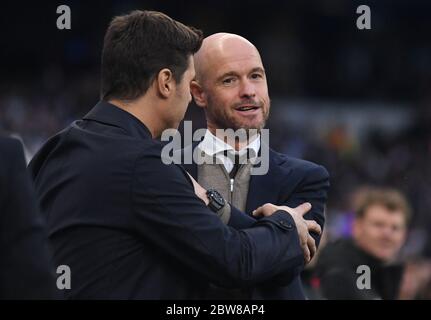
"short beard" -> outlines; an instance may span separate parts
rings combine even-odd
[[[205,110],[207,119],[211,121],[217,128],[224,129],[232,129],[236,131],[240,129],[246,129],[248,134],[250,130],[255,130],[259,133],[265,126],[269,116],[269,105],[268,107],[268,112],[264,115],[264,108],[260,108],[263,114],[263,120],[259,126],[251,126],[243,125],[235,120],[234,117],[230,117],[225,111],[215,108],[208,108]],[[207,111],[210,109],[212,111]],[[217,112],[216,110],[221,110]]]

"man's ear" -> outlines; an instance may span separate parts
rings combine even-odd
[[[197,81],[193,80],[190,85],[190,90],[196,104],[200,107],[205,108],[207,104],[206,95],[199,83]]]
[[[155,80],[155,83],[158,94],[163,98],[167,99],[168,98],[172,95],[175,89],[176,83],[172,73],[169,69],[165,68],[160,71],[157,76]]]

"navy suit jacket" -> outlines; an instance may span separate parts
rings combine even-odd
[[[252,175],[250,180],[246,206],[246,214],[251,217],[253,210],[266,203],[271,203],[277,205],[285,205],[293,208],[305,202],[311,202],[312,208],[304,217],[309,220],[314,220],[320,225],[323,231],[325,219],[324,211],[329,185],[329,175],[327,171],[324,167],[311,162],[286,156],[269,148],[269,165],[267,175]],[[274,279],[265,283],[255,288],[249,290],[248,296],[253,299],[305,299],[300,278],[300,273],[303,269],[303,267],[290,269],[291,279],[283,286]],[[185,169],[197,180],[197,166],[194,162],[193,164],[184,165]],[[318,245],[320,241],[320,236],[312,232],[312,235]],[[185,148],[182,152],[191,152],[199,143],[195,143],[192,148]],[[242,227],[248,227],[246,223]],[[253,220],[248,222],[252,224]]]
[[[49,140],[32,160],[30,166],[43,212],[47,217],[50,241],[53,247],[56,263],[68,265],[71,270],[71,290],[66,292],[68,298],[89,299],[185,299],[202,298],[210,281],[220,286],[241,288],[253,286],[274,277],[287,282],[292,268],[300,268],[303,264],[303,254],[299,247],[296,227],[290,215],[282,211],[256,222],[248,216],[234,209],[228,226],[224,225],[217,216],[194,193],[193,186],[184,169],[178,165],[164,165],[161,159],[162,144],[154,139],[145,125],[129,113],[107,102],[100,102],[83,119],[76,122]],[[238,230],[247,224],[250,228]]]
[[[26,166],[22,145],[18,140],[0,137],[0,299],[46,299],[61,298],[55,286],[55,276],[51,253],[49,249],[45,223],[40,214],[32,185]]]

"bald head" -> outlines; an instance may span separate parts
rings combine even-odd
[[[217,33],[204,39],[201,49],[195,54],[194,59],[196,75],[196,80],[190,84],[190,89],[197,105],[205,109],[208,129],[214,134],[216,129],[262,129],[269,115],[270,103],[265,72],[259,52],[251,42],[239,35],[224,33]]]
[[[199,51],[194,56],[194,61],[196,73],[196,80],[201,83],[209,76],[208,72],[215,71],[214,68],[218,68],[222,64],[243,59],[252,56],[257,56],[260,62],[261,59],[258,51],[252,43],[243,37],[235,34],[225,33],[216,33],[205,38]]]

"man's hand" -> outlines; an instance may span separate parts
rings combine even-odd
[[[210,204],[206,193],[208,191],[202,187],[189,173],[187,173],[192,181],[195,193],[201,200],[205,202],[206,205]]]
[[[303,250],[305,262],[308,264],[314,256],[317,250],[316,246],[315,241],[311,236],[309,232],[313,231],[321,235],[321,229],[320,225],[313,220],[305,220],[303,217],[312,207],[310,203],[305,203],[295,208],[291,208],[286,206],[278,206],[268,203],[267,203],[253,211],[253,216],[271,216],[275,212],[279,210],[283,210],[289,213],[293,218],[295,222],[297,229],[301,246]]]

